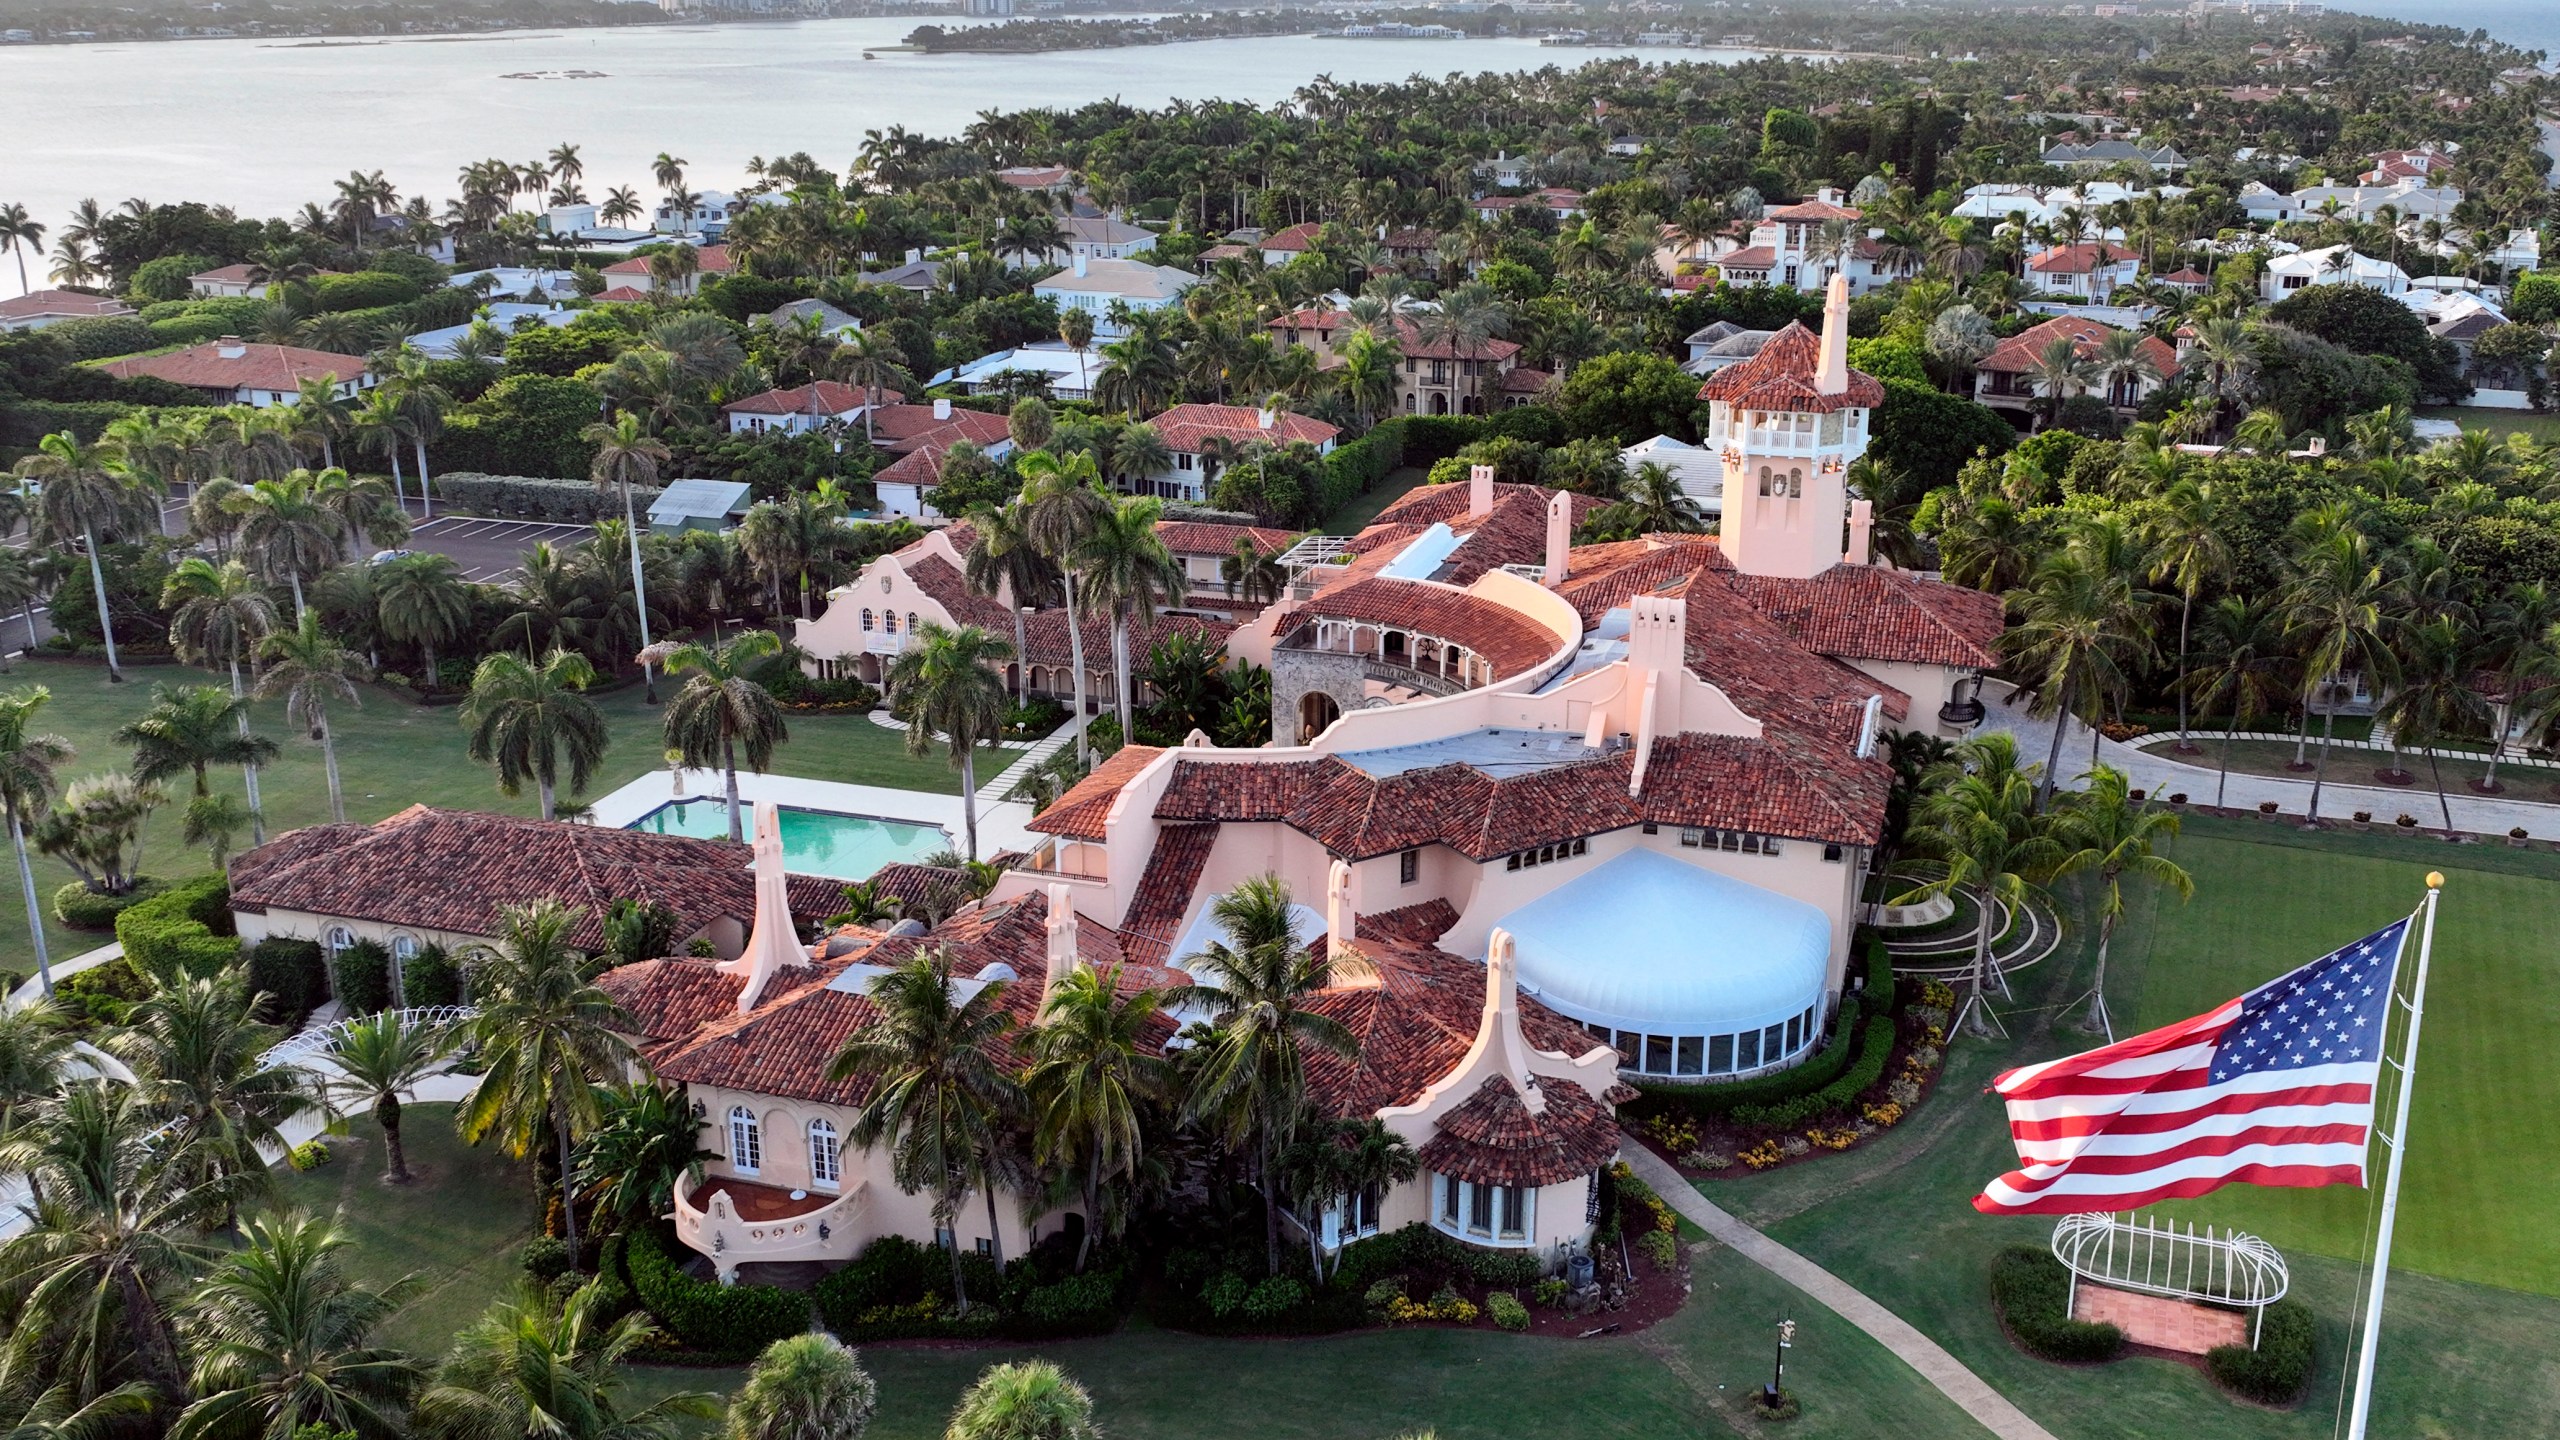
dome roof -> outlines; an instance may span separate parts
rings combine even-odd
[[[1830,923],[1822,911],[1808,904],[1654,851],[1639,849],[1617,857],[1497,921],[1514,938],[1521,987],[1575,1020],[1621,1028],[1672,1033],[1722,1033],[1782,1022],[1817,1002],[1826,991],[1832,940]]]

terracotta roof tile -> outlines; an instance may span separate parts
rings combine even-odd
[[[1170,824],[1159,827],[1156,844],[1140,880],[1133,903],[1123,917],[1120,940],[1130,960],[1148,964],[1164,964],[1216,840],[1219,827],[1213,824]]]
[[[1510,564],[1542,564],[1545,557],[1546,509],[1556,492],[1544,486],[1497,482],[1492,509],[1484,516],[1470,518],[1471,484],[1461,482],[1417,487],[1388,507],[1358,538],[1362,549],[1373,550],[1389,536],[1386,526],[1415,526],[1414,534],[1434,523],[1445,523],[1464,537],[1433,578],[1464,586],[1488,571]],[[1572,520],[1578,527],[1601,502],[1593,497],[1576,494],[1572,502]]]
[[[1858,370],[1849,369],[1845,391],[1827,395],[1814,388],[1820,360],[1820,338],[1800,322],[1790,322],[1748,359],[1714,372],[1701,387],[1700,397],[1752,410],[1822,413],[1852,407],[1871,407],[1881,404],[1885,395],[1882,383]]]
[[[704,275],[719,275],[731,273],[736,268],[726,245],[715,244],[698,247],[696,251],[697,271]],[[611,276],[649,276],[650,272],[649,255],[637,255],[605,267],[601,273]]]
[[[1083,839],[1105,838],[1105,818],[1127,782],[1163,752],[1162,748],[1132,743],[1123,745],[1027,824],[1029,830]]]
[[[2094,357],[2102,341],[2116,330],[2104,323],[2081,316],[2055,316],[2002,341],[1976,365],[1978,369],[2023,374],[2035,371],[2039,354],[2058,336],[2072,339],[2076,353],[2085,359]],[[2145,336],[2142,349],[2164,377],[2177,371],[2176,351],[2169,343],[2152,336]]]
[[[2138,261],[2138,253],[2107,242],[2099,241],[2052,247],[2027,258],[2026,268],[2034,273],[2053,274],[2091,274],[2098,269]]]
[[[1905,662],[1967,668],[1989,668],[2001,663],[1997,645],[2006,625],[2001,597],[1878,566],[1842,564],[1808,578],[1732,574],[1729,579],[1753,607],[1788,628],[1806,647],[1825,655],[1854,660]]]
[[[213,390],[257,389],[278,392],[293,392],[304,378],[323,378],[336,382],[350,381],[365,373],[363,359],[301,347],[235,342],[227,346],[219,340],[164,354],[132,357],[106,363],[99,368],[119,378],[149,377],[195,388]],[[226,348],[241,352],[226,357]]]
[[[1285,551],[1295,542],[1301,532],[1277,528],[1182,520],[1159,520],[1156,530],[1167,549],[1177,555],[1226,556],[1232,554],[1239,539],[1250,539],[1259,554],[1272,555]]]
[[[724,413],[791,415],[811,413],[811,386],[770,389],[723,406]],[[869,401],[864,388],[829,380],[813,382],[817,395],[817,413],[823,416],[840,416],[859,410]],[[902,392],[885,388],[880,394],[883,406],[903,401]]]
[[[1262,427],[1258,410],[1245,406],[1190,403],[1172,407],[1148,419],[1172,452],[1196,454],[1207,440],[1218,435],[1241,443],[1259,440],[1275,444],[1298,442],[1323,445],[1341,434],[1338,427],[1310,417],[1293,414],[1276,414],[1270,427]]]
[[[1308,999],[1307,1008],[1335,1019],[1349,1030],[1359,1049],[1352,1058],[1316,1050],[1305,1061],[1309,1101],[1320,1113],[1337,1118],[1366,1117],[1387,1106],[1410,1104],[1453,1070],[1469,1049],[1481,1023],[1486,983],[1485,967],[1431,947],[1375,943],[1362,947],[1377,967],[1380,984],[1327,989]],[[1524,1036],[1536,1049],[1573,1056],[1587,1053],[1598,1043],[1578,1027],[1524,994],[1519,1001]]]
[[[1386,578],[1372,578],[1327,588],[1293,611],[1288,621],[1294,635],[1318,619],[1334,619],[1408,630],[1465,647],[1493,665],[1496,680],[1529,671],[1554,654],[1565,641],[1511,609],[1444,584]]]
[[[1618,1154],[1620,1132],[1613,1112],[1571,1080],[1549,1080],[1539,1085],[1544,1113],[1532,1113],[1507,1076],[1488,1076],[1472,1095],[1438,1119],[1435,1135],[1421,1148],[1420,1157],[1426,1170],[1481,1184],[1534,1187],[1556,1184],[1592,1173]]]
[[[1430,946],[1458,923],[1459,916],[1454,906],[1446,899],[1437,898],[1416,904],[1359,916],[1356,929],[1363,940],[1380,940],[1415,946]]]

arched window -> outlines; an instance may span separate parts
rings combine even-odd
[[[761,1139],[759,1122],[753,1112],[745,1105],[736,1105],[729,1113],[730,1158],[734,1169],[743,1174],[757,1174],[761,1168]]]
[[[1758,494],[1763,497],[1769,497],[1772,492],[1772,485],[1773,473],[1770,467],[1762,466],[1759,471],[1758,486]]]
[[[870,632],[876,629],[876,616],[873,610],[867,607],[861,611],[860,620],[860,629],[865,632]]]
[[[908,632],[913,635],[919,628],[919,620],[916,612],[910,611],[906,617]]]
[[[829,1121],[822,1118],[812,1120],[808,1127],[809,1164],[813,1183],[822,1187],[834,1188],[841,1182],[840,1142],[837,1130]]]
[[[893,635],[898,633],[898,617],[895,611],[885,611],[883,615],[883,627],[884,633]]]
[[[330,925],[325,934],[325,945],[330,954],[334,955],[347,949],[357,942],[352,930],[343,925]]]
[[[416,936],[403,932],[394,935],[391,945],[391,953],[397,959],[404,962],[415,959],[422,949],[421,943]]]

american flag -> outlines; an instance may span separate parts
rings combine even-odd
[[[2005,1072],[1992,1085],[2004,1099],[2022,1167],[1993,1181],[1973,1203],[1984,1214],[2049,1214],[2123,1211],[2165,1200],[2198,1196],[2233,1182],[2285,1187],[2361,1185],[2396,968],[2410,922],[2405,918],[2202,1015],[2084,1053]]]

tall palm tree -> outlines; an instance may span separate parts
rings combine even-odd
[[[390,490],[378,477],[352,476],[343,470],[327,469],[312,476],[312,495],[346,535],[349,559],[363,559],[368,540],[376,546],[395,544],[406,539],[410,531],[408,519]]]
[[[2278,601],[2301,658],[2306,700],[2325,688],[2333,688],[2343,675],[2360,670],[2377,694],[2393,681],[2395,667],[2383,611],[2391,591],[2380,564],[2373,558],[2369,538],[2357,528],[2342,526],[2309,538],[2298,552]],[[2323,708],[2321,746],[2305,823],[2317,825],[2338,700],[2333,693]]]
[[[454,559],[434,552],[415,552],[397,556],[376,567],[380,623],[385,640],[418,647],[422,656],[421,688],[441,688],[436,657],[437,645],[460,638],[471,624],[474,594]]]
[[[2052,829],[2059,855],[2051,870],[2055,878],[2086,873],[2094,880],[2100,922],[2098,952],[2089,1015],[2084,1027],[2114,1039],[2105,993],[2106,976],[2112,933],[2123,916],[2126,879],[2152,882],[2188,900],[2194,891],[2191,875],[2157,849],[2161,842],[2180,833],[2179,816],[2146,800],[2133,800],[2125,773],[2101,765],[2086,776],[2087,786],[2067,800]]]
[[[1287,584],[1287,571],[1279,562],[1279,550],[1265,551],[1249,536],[1239,535],[1233,550],[1220,561],[1221,580],[1229,597],[1242,599],[1247,604],[1269,605],[1277,603]]]
[[[379,1291],[350,1278],[337,1257],[352,1242],[333,1220],[300,1214],[252,1219],[244,1229],[244,1245],[215,1265],[190,1300],[183,1326],[195,1358],[191,1380],[195,1399],[175,1418],[170,1440],[288,1440],[308,1426],[355,1434],[362,1440],[394,1440],[405,1433],[403,1407],[425,1368],[404,1353],[372,1342],[375,1334],[418,1287],[408,1278]]]
[[[1099,1440],[1102,1433],[1095,1421],[1091,1396],[1052,1361],[1036,1359],[991,1365],[963,1395],[945,1432],[945,1440]]]
[[[305,610],[295,630],[272,633],[260,642],[257,653],[261,666],[255,691],[260,698],[284,698],[288,720],[304,728],[322,747],[333,821],[342,824],[347,820],[328,710],[333,702],[361,705],[357,682],[370,676],[370,668],[363,659],[319,629],[317,617]]]
[[[241,516],[240,541],[243,557],[272,583],[282,581],[290,587],[297,616],[306,614],[305,577],[317,577],[340,561],[339,527],[317,492],[310,471],[295,471],[280,479],[262,480],[234,494],[231,504]]]
[[[338,393],[335,380],[327,376],[316,375],[302,378],[289,413],[296,430],[310,443],[317,444],[324,467],[336,468],[336,444],[350,434],[352,411],[346,398]]]
[[[496,643],[531,655],[553,649],[587,650],[597,618],[598,602],[588,591],[587,579],[573,554],[538,541],[524,557],[509,587],[516,605],[494,629],[491,637]]]
[[[154,1409],[152,1388],[139,1382],[129,1382],[79,1405],[71,1386],[57,1383],[30,1396],[24,1386],[0,1400],[0,1435],[10,1440],[108,1440],[131,1431],[134,1422]]]
[[[13,257],[17,266],[22,294],[29,290],[26,273],[26,253],[31,251],[40,255],[42,239],[48,227],[33,219],[22,202],[0,203],[0,247]]]
[[[974,592],[991,597],[1006,596],[1014,625],[1014,697],[1021,702],[1027,687],[1028,662],[1025,611],[1042,607],[1056,595],[1060,580],[1057,566],[1038,546],[1031,533],[1028,504],[1018,497],[1000,507],[982,507],[970,515],[971,542],[964,559],[964,578]]]
[[[2197,596],[2207,584],[2228,577],[2233,557],[2227,534],[2232,522],[2215,484],[2180,475],[2159,498],[2147,519],[2146,528],[2152,559],[2152,580],[2170,582],[2180,599],[2177,659],[2178,754],[2194,753],[2188,736],[2187,681],[2192,613]]]
[[[872,980],[868,995],[879,1019],[849,1036],[829,1068],[830,1079],[865,1081],[865,1093],[850,1136],[862,1148],[890,1146],[894,1181],[908,1194],[929,1194],[936,1223],[955,1234],[949,1255],[954,1291],[962,1314],[969,1308],[956,1237],[956,1215],[971,1190],[983,1191],[994,1259],[1002,1266],[1002,1244],[996,1192],[1011,1168],[1004,1153],[1009,1118],[1020,1110],[1008,1036],[1013,1018],[1001,1007],[1006,981],[990,981],[963,1000],[954,994],[951,951],[938,945],[921,950],[895,969]]]
[[[1188,590],[1182,563],[1172,555],[1156,528],[1163,502],[1151,497],[1131,497],[1102,514],[1069,561],[1084,580],[1091,603],[1111,613],[1117,713],[1124,741],[1135,738],[1130,629],[1136,623],[1152,623],[1160,605],[1179,604]]]
[[[2054,732],[2037,798],[2039,808],[2051,797],[2063,737],[2075,712],[2094,731],[2103,723],[2108,700],[2124,692],[2130,663],[2148,651],[2145,596],[2134,588],[2132,573],[2112,567],[2103,551],[2076,542],[2044,559],[2027,589],[2012,593],[2012,603],[2022,620],[2007,636],[2011,648],[2030,675],[2034,693],[2031,713],[2052,716]]]
[[[853,1349],[825,1333],[807,1333],[774,1341],[759,1355],[726,1407],[727,1440],[859,1440],[877,1407],[877,1388]]]
[[[34,510],[46,534],[60,541],[76,536],[87,559],[111,682],[123,682],[100,554],[101,541],[138,527],[142,508],[138,486],[114,446],[85,444],[68,430],[42,437],[35,452],[18,461],[15,474],[42,484]]]
[[[236,764],[251,767],[274,759],[280,751],[274,741],[247,732],[243,724],[249,702],[214,685],[162,685],[155,686],[150,710],[116,731],[113,738],[135,748],[131,773],[138,781],[157,782],[188,775],[195,797],[209,796],[208,766]]]
[[[202,1237],[218,1223],[245,1176],[202,1183],[187,1145],[168,1143],[159,1133],[163,1118],[139,1089],[103,1079],[72,1084],[0,1145],[0,1169],[24,1177],[32,1197],[26,1226],[0,1246],[0,1275],[8,1281],[15,1305],[12,1329],[0,1345],[0,1364],[11,1374],[48,1374],[79,1395],[101,1395],[130,1377],[168,1398],[187,1394],[184,1364],[166,1297],[176,1285],[211,1260],[216,1248]]]
[[[1031,1043],[1032,1063],[1024,1078],[1039,1161],[1078,1179],[1087,1222],[1075,1263],[1082,1272],[1097,1234],[1107,1226],[1116,1236],[1125,1222],[1124,1207],[1104,1204],[1109,1189],[1136,1169],[1143,1155],[1142,1109],[1166,1093],[1168,1073],[1151,1034],[1162,1014],[1161,993],[1149,989],[1121,998],[1115,973],[1080,967],[1061,979],[1044,1002]]]
[[[2221,807],[2227,788],[2233,738],[2238,729],[2300,695],[2296,655],[2279,612],[2271,601],[2236,595],[2223,597],[2205,612],[2203,643],[2206,665],[2189,676],[2189,686],[2208,713],[2218,705],[2228,705],[2215,804]]]
[[[557,1147],[565,1237],[573,1257],[578,1247],[571,1151],[577,1136],[600,1122],[603,1113],[598,1086],[625,1076],[637,1055],[623,1037],[631,1023],[611,997],[592,982],[590,964],[567,940],[580,913],[552,899],[500,908],[498,941],[475,952],[470,969],[480,1010],[469,1031],[486,1064],[482,1080],[456,1115],[462,1137],[472,1145],[494,1137],[508,1154],[522,1158],[548,1134]]]
[[[583,692],[594,679],[594,670],[581,654],[554,648],[538,665],[508,652],[491,653],[479,661],[460,717],[469,734],[469,755],[476,761],[497,766],[502,794],[516,795],[527,778],[536,783],[542,819],[554,819],[559,772],[565,760],[573,793],[583,792],[603,759],[611,736],[601,710]]]
[[[330,1069],[319,1075],[319,1090],[331,1109],[361,1105],[369,1109],[384,1135],[386,1183],[408,1185],[414,1178],[407,1165],[401,1129],[403,1095],[443,1068],[455,1050],[456,1037],[444,1026],[410,1022],[397,1006],[351,1023],[340,1032],[329,1053]]]
[[[608,424],[600,422],[587,428],[583,437],[597,447],[590,476],[599,491],[618,487],[623,502],[637,629],[644,657],[650,643],[644,571],[631,487],[655,485],[661,465],[671,457],[669,447],[644,430],[638,416],[626,411]],[[657,704],[654,668],[643,658],[644,686],[647,703]]]
[[[460,1333],[413,1407],[413,1433],[425,1440],[673,1440],[694,1430],[678,1422],[718,1415],[716,1397],[696,1391],[670,1394],[639,1408],[628,1408],[628,1360],[657,1335],[645,1312],[635,1310],[614,1318],[622,1306],[609,1300],[601,1280],[562,1296],[530,1281],[513,1297],[498,1302]]]
[[[2078,351],[2078,342],[2068,335],[2055,335],[2031,359],[2030,374],[2040,396],[2041,423],[2047,427],[2056,423],[2067,400],[2087,388],[2093,377],[2091,363]]]
[[[27,1106],[54,1099],[77,1056],[77,1039],[52,1007],[43,1003],[0,1009],[0,1139],[11,1135]]]
[[[51,699],[47,687],[37,686],[0,694],[0,809],[5,809],[22,885],[22,896],[44,995],[54,994],[47,942],[32,869],[27,834],[28,818],[48,813],[58,781],[57,768],[71,760],[75,752],[68,741],[57,735],[34,732],[34,716]]]
[[[975,626],[946,627],[928,620],[916,626],[888,672],[886,688],[891,706],[907,716],[905,742],[908,753],[919,758],[929,753],[938,737],[952,766],[961,773],[966,858],[978,859],[976,804],[975,752],[1001,740],[1006,708],[1001,667],[1016,654],[1008,643]]]
[[[2485,659],[2477,632],[2456,614],[2441,614],[2420,623],[2402,625],[2396,652],[2396,683],[2379,708],[2376,721],[2389,727],[2396,744],[2421,746],[2426,752],[2448,835],[2455,833],[2438,758],[2438,743],[2451,734],[2470,732],[2486,724],[2491,714],[2478,685]]]
[[[668,704],[663,727],[668,748],[682,752],[684,765],[695,768],[719,767],[724,774],[730,841],[743,844],[745,831],[737,776],[742,752],[750,769],[763,772],[770,766],[776,746],[788,740],[788,724],[777,700],[753,675],[785,650],[781,640],[770,630],[748,630],[715,647],[696,642],[664,643],[642,654],[663,664],[670,676],[687,673],[690,677]]]
[[[1279,1196],[1276,1158],[1293,1137],[1305,1107],[1307,1053],[1316,1049],[1343,1056],[1353,1053],[1356,1042],[1339,1021],[1307,1007],[1308,999],[1327,984],[1327,964],[1297,939],[1290,888],[1275,874],[1250,877],[1212,904],[1210,914],[1223,937],[1178,963],[1200,981],[1170,992],[1166,1001],[1172,1008],[1201,1010],[1216,1017],[1186,1107],[1192,1119],[1210,1122],[1233,1143],[1251,1143],[1265,1206],[1267,1258],[1273,1275],[1279,1265]]]
[[[228,669],[231,695],[238,701],[246,696],[241,663],[275,627],[274,605],[247,567],[234,560],[217,565],[203,556],[189,556],[173,569],[162,590],[161,605],[171,612],[169,631],[172,643],[182,661],[210,668],[218,663]],[[259,783],[259,757],[251,754],[242,761],[253,846],[265,843]],[[237,712],[235,729],[244,746],[254,741],[246,705]]]
[[[267,1154],[285,1150],[281,1126],[317,1107],[294,1070],[264,1064],[264,1053],[284,1036],[274,1027],[258,1023],[251,1012],[252,998],[234,978],[162,977],[162,989],[135,1007],[127,1029],[109,1037],[105,1046],[135,1072],[137,1089],[172,1127],[166,1137],[182,1148],[202,1182],[237,1176],[249,1190],[264,1187],[269,1177]]]
[[[2023,764],[2012,735],[1994,731],[1963,743],[1933,789],[1913,807],[1919,847],[1947,863],[1945,876],[1894,901],[1899,904],[1962,890],[1977,908],[1974,954],[1967,970],[1967,994],[1958,1021],[1971,1017],[1979,1034],[1997,1030],[1985,990],[1996,976],[1991,955],[2000,907],[2023,908],[2058,858],[2040,809],[2036,766]]]
[[[1058,570],[1067,614],[1079,762],[1090,762],[1090,747],[1086,737],[1088,671],[1084,655],[1083,608],[1079,602],[1076,558],[1104,516],[1111,512],[1113,502],[1098,487],[1099,476],[1091,455],[1081,453],[1062,460],[1049,452],[1036,451],[1021,458],[1018,467],[1025,480],[1021,497],[1026,533]]]

